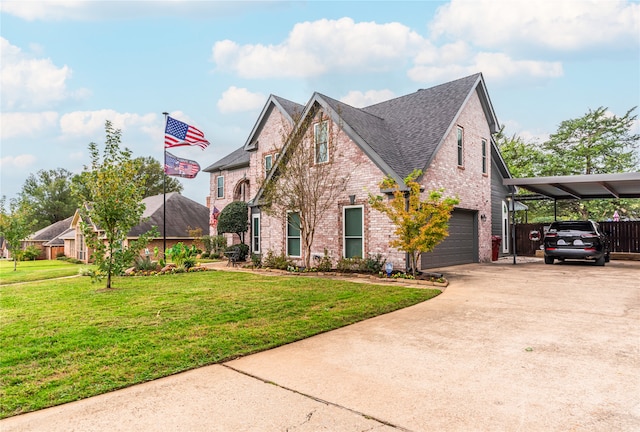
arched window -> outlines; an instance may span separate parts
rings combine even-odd
[[[242,201],[247,202],[249,199],[249,179],[242,179],[236,186],[234,190],[233,199],[235,201]]]

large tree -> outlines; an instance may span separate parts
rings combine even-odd
[[[165,176],[163,167],[157,160],[152,157],[138,157],[133,160],[137,167],[134,175],[132,181],[136,182],[139,186],[143,188],[143,198],[160,194],[162,194],[164,189],[166,193],[173,192],[182,193],[183,187],[180,181],[172,177]],[[90,201],[90,192],[85,184],[87,180],[87,171],[73,177],[74,190],[81,191],[82,195]],[[166,182],[163,186],[163,176]]]
[[[275,214],[292,225],[293,228],[300,231],[302,260],[307,269],[311,266],[311,250],[317,227],[323,218],[326,211],[334,209],[336,201],[345,192],[351,173],[337,167],[336,160],[340,158],[337,142],[337,137],[340,126],[329,119],[320,109],[309,115],[283,136],[283,151],[272,174],[263,185],[263,195],[261,204],[267,213]],[[287,218],[288,211],[295,211],[300,218]]]
[[[635,108],[630,109],[621,117],[610,113],[606,108],[601,107],[595,110],[589,110],[583,117],[563,121],[547,141],[541,144],[533,142],[529,143],[517,136],[507,137],[502,130],[496,137],[496,141],[511,172],[515,177],[552,176],[559,175],[606,174],[637,171],[639,167],[639,135],[632,131],[638,116],[634,114]],[[568,200],[558,201],[556,209],[560,219],[587,219],[606,220],[616,210],[624,216],[633,217],[640,217],[640,200],[620,199],[608,200]],[[528,216],[530,222],[544,222],[553,220],[553,201],[536,202],[528,201]]]
[[[181,193],[183,190],[183,186],[178,179],[164,175],[164,168],[161,163],[154,158],[150,157],[139,157],[135,159],[140,166],[134,180],[144,185],[144,198],[164,193],[163,190],[167,193],[172,192],[177,192]],[[163,181],[165,182],[163,186]]]
[[[36,230],[47,226],[64,219],[74,214],[80,204],[71,192],[71,185],[73,174],[69,171],[63,168],[59,168],[48,170],[41,170],[34,174],[30,174],[22,187],[20,194],[20,198],[24,203],[28,204],[29,217],[33,219],[37,219],[38,223],[34,227]]]
[[[542,175],[572,175],[614,173],[633,171],[637,170],[639,162],[638,147],[640,135],[631,132],[638,115],[633,114],[635,108],[630,109],[621,117],[611,113],[604,106],[594,110],[590,110],[582,117],[563,121],[556,132],[543,145],[543,149],[546,155],[546,161]]]
[[[139,236],[135,241],[127,241],[128,232],[141,222],[144,206],[141,201],[144,196],[144,185],[137,176],[142,162],[131,158],[131,152],[128,148],[121,149],[121,131],[113,128],[111,122],[107,121],[105,125],[106,136],[105,147],[101,157],[98,146],[93,142],[88,145],[91,158],[91,165],[85,168],[81,187],[74,189],[86,204],[82,211],[83,222],[82,226],[88,248],[93,250],[92,257],[101,274],[106,275],[106,289],[112,288],[112,276],[120,274],[130,265],[141,249],[145,247],[152,236],[158,235],[156,229]]]
[[[414,170],[404,181],[406,189],[401,187],[393,178],[387,177],[380,183],[380,188],[384,190],[393,190],[393,196],[389,201],[386,197],[370,195],[369,200],[372,207],[386,215],[395,227],[394,233],[395,237],[389,242],[390,246],[409,253],[412,272],[415,277],[419,259],[422,254],[431,251],[448,236],[448,223],[454,207],[460,201],[456,198],[443,196],[444,190],[438,190],[425,192],[426,200],[421,198],[421,186],[418,180],[422,175],[421,170]]]
[[[31,218],[29,209],[25,204],[13,198],[9,204],[9,208],[5,210],[6,198],[4,195],[0,200],[0,235],[4,238],[7,248],[11,254],[14,262],[14,271],[17,271],[17,262],[20,257],[22,249],[22,241],[31,233],[36,221]]]

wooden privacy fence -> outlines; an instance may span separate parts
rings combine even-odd
[[[610,222],[599,222],[601,229],[609,236],[611,252],[640,253],[640,221],[632,221]],[[516,251],[518,255],[525,256],[534,256],[537,250],[539,250],[544,236],[544,227],[550,225],[550,223],[539,223],[535,224],[516,224]],[[531,239],[530,235],[532,231],[538,231],[540,234],[540,240]]]

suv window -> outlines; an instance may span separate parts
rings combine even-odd
[[[590,222],[586,221],[574,221],[570,222],[555,222],[550,225],[550,230],[561,231],[566,231],[570,230],[575,231],[594,231],[594,227]]]

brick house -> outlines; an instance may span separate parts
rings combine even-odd
[[[508,212],[503,212],[510,189],[502,186],[502,178],[511,177],[492,137],[499,127],[482,75],[477,74],[363,108],[355,108],[316,92],[304,106],[276,96],[270,96],[244,145],[204,170],[210,173],[210,193],[207,204],[209,208],[221,210],[232,200],[249,201],[251,252],[256,253],[283,253],[294,259],[301,259],[300,233],[293,231],[285,218],[261,211],[263,185],[274,177],[278,170],[278,155],[289,150],[283,139],[294,128],[307,128],[311,132],[304,142],[315,149],[315,160],[310,161],[309,169],[320,163],[330,162],[336,165],[338,172],[350,173],[349,182],[317,227],[311,254],[321,256],[326,249],[333,260],[357,255],[362,257],[380,253],[397,268],[406,269],[405,254],[388,246],[393,230],[387,217],[369,207],[368,194],[380,194],[379,183],[385,176],[391,176],[399,183],[416,168],[425,172],[420,181],[426,191],[443,188],[447,196],[457,196],[460,202],[452,214],[449,237],[431,253],[423,254],[421,266],[425,268],[491,260],[491,235],[508,236]],[[328,142],[317,128],[334,131],[334,137]],[[326,151],[329,146],[336,146],[337,151]]]

